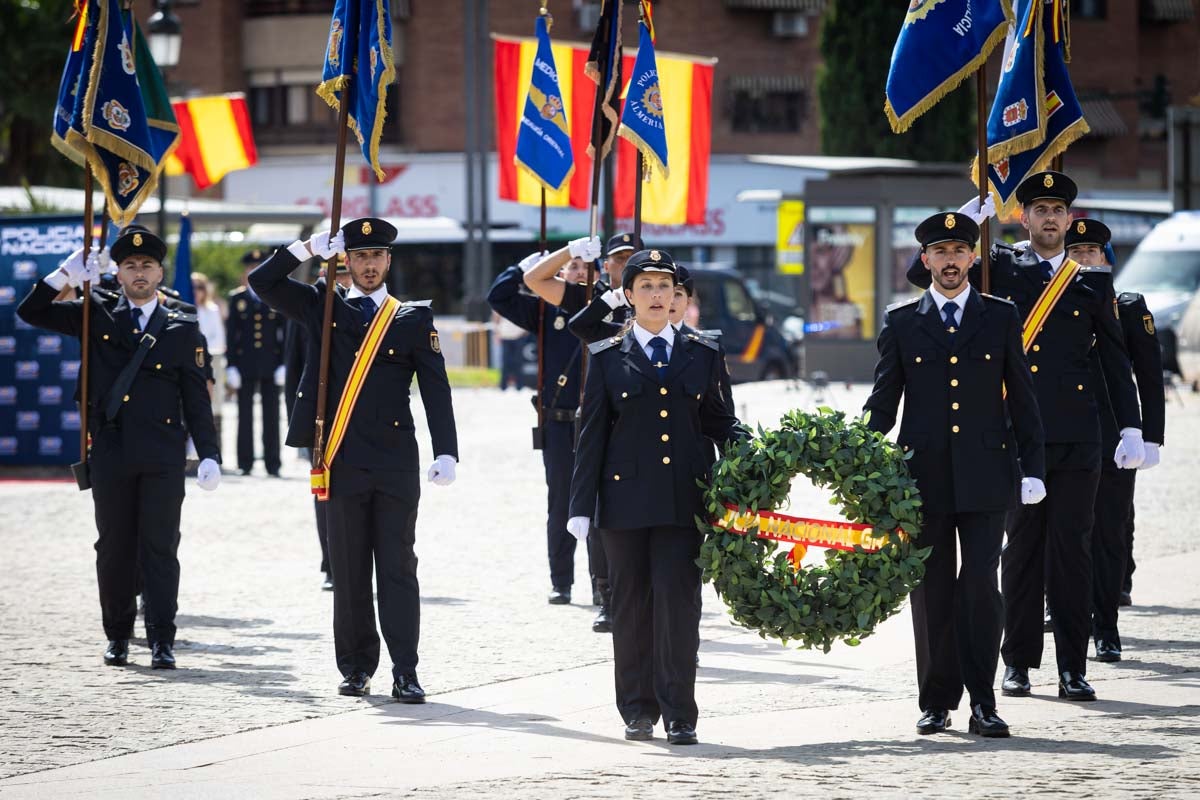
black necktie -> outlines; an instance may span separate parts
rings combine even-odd
[[[651,356],[653,360],[653,365],[657,370],[661,381],[664,380],[669,360],[667,349],[667,343],[665,339],[659,336],[655,336],[649,342],[651,349]]]
[[[958,307],[954,302],[946,302],[942,308],[942,312],[944,319],[947,332],[952,336],[957,331],[955,317],[956,311]]]
[[[368,326],[373,321],[377,308],[376,304],[370,296],[363,295],[359,300],[359,306],[363,319],[363,323],[364,327]]]
[[[136,306],[130,306],[130,316],[132,324],[132,331],[135,333],[140,332],[142,328],[141,318],[142,312],[140,308]]]
[[[1051,279],[1054,271],[1052,264],[1048,261],[1042,259],[1039,264],[1043,281],[1048,283]]]

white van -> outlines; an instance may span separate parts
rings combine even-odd
[[[1144,294],[1149,309],[1154,316],[1164,354],[1164,367],[1196,386],[1200,379],[1200,257],[1200,211],[1181,211],[1175,213],[1155,226],[1139,244],[1130,258],[1119,270],[1115,280],[1115,290]]]

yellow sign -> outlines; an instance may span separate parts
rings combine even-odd
[[[777,225],[776,262],[778,272],[782,274],[799,275],[804,274],[804,229],[805,205],[803,200],[781,200],[778,206]]]

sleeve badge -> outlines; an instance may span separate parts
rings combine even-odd
[[[1156,331],[1152,314],[1145,314],[1143,317],[1143,325],[1148,335],[1155,335]]]
[[[431,331],[430,336],[430,346],[433,352],[440,354],[441,352],[439,335],[438,335],[437,331]]]
[[[205,356],[203,347],[195,347],[195,362],[198,368],[204,369],[205,364]]]

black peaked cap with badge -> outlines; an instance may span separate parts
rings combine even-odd
[[[639,250],[631,256],[622,271],[622,289],[630,289],[638,275],[648,272],[664,273],[672,276],[674,282],[678,282],[675,265],[671,256],[667,251],[655,249],[649,250]]]
[[[130,225],[123,229],[111,246],[110,254],[114,263],[119,264],[125,259],[135,255],[148,255],[161,263],[166,255],[167,248],[165,242],[142,225]]]
[[[1075,200],[1079,191],[1076,184],[1070,177],[1060,172],[1052,171],[1042,171],[1029,176],[1020,183],[1016,191],[1017,200],[1023,205],[1028,205],[1039,199],[1054,199],[1063,201],[1069,207]]]
[[[385,220],[371,217],[366,217],[353,220],[345,224],[341,229],[344,236],[346,252],[357,250],[378,249],[388,249],[395,240],[398,234],[397,228]]]
[[[694,296],[694,278],[691,277],[690,272],[687,268],[681,265],[676,265],[676,283],[684,288],[686,293],[689,298]]]
[[[965,243],[974,249],[979,236],[979,227],[971,217],[958,212],[942,212],[929,216],[916,227],[915,236],[922,248],[949,241]]]
[[[613,236],[608,240],[605,252],[607,256],[626,251],[638,251],[643,249],[644,245],[640,237],[632,233],[620,233]]]
[[[1065,247],[1068,249],[1075,246],[1086,245],[1095,245],[1102,248],[1111,240],[1111,230],[1103,223],[1097,220],[1089,218],[1079,218],[1071,222],[1067,229],[1065,237]]]
[[[264,261],[268,254],[259,248],[255,248],[246,252],[241,259],[241,263],[246,266],[256,266]]]

